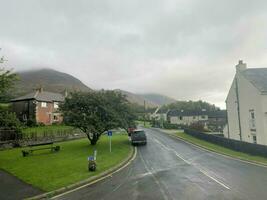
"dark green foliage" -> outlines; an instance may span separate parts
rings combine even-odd
[[[10,91],[13,87],[15,82],[16,81],[18,80],[18,76],[14,73],[11,72],[13,71],[2,69],[0,69],[0,102],[8,102],[12,96],[10,95]]]
[[[200,100],[198,101],[178,101],[174,103],[172,103],[168,105],[163,106],[161,109],[162,111],[175,110],[193,111],[202,111],[200,110],[205,109],[207,111],[213,111],[218,110],[220,109],[213,104],[211,104]]]
[[[27,127],[33,127],[37,126],[36,120],[33,118],[29,118],[26,123]]]
[[[190,125],[189,128],[190,129],[196,130],[202,132],[206,131],[205,130],[204,125],[201,123],[194,123]]]
[[[108,130],[115,128],[122,128],[127,129],[130,125],[134,123],[135,117],[129,104],[125,97],[120,92],[114,91],[103,91],[85,93],[79,92],[73,93],[66,99],[64,104],[60,105],[60,108],[63,114],[65,123],[78,128],[85,132],[92,145],[95,145],[102,133]]]
[[[0,127],[5,128],[11,129],[16,131],[19,132],[21,131],[21,124],[19,120],[17,118],[15,114],[15,113],[10,112],[6,111],[0,111]]]
[[[9,112],[9,108],[8,105],[2,104],[0,107],[0,127],[2,128],[14,130],[17,132],[20,132],[21,130],[21,126],[20,122],[17,118],[15,114],[16,113]],[[0,101],[3,100],[7,101],[9,98],[8,93],[10,89],[14,86],[14,82],[18,79],[17,75],[13,73],[9,70],[0,69]]]

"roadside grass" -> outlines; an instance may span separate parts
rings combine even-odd
[[[60,152],[52,153],[48,150],[42,150],[34,152],[33,154],[26,157],[22,157],[21,150],[26,148],[18,148],[10,150],[0,151],[0,169],[7,171],[22,180],[44,191],[51,191],[74,183],[96,175],[118,164],[128,156],[131,150],[131,146],[129,144],[128,138],[126,134],[114,134],[112,137],[112,153],[109,152],[109,141],[106,135],[102,135],[96,146],[90,145],[88,139],[82,139],[58,143],[57,143],[61,148]],[[93,155],[93,150],[97,149],[97,170],[94,172],[88,172],[88,156]]]
[[[55,134],[61,132],[72,132],[76,129],[75,128],[71,126],[61,125],[51,125],[49,126],[45,126],[29,127],[22,129],[22,132],[24,135],[37,134],[37,136],[41,136],[45,134],[49,135],[50,134]]]
[[[223,154],[236,158],[248,161],[251,161],[266,165],[267,165],[267,158],[258,156],[256,156],[240,152],[229,149],[203,140],[199,139],[182,132],[177,132],[173,135],[175,135],[184,140],[202,147],[209,150],[222,154]]]

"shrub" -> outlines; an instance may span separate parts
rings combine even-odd
[[[7,128],[11,130],[15,130],[17,132],[21,132],[22,125],[18,119],[17,120],[16,114],[12,112],[4,111],[2,111],[4,110],[0,111],[0,127],[2,127]]]
[[[194,123],[190,125],[189,128],[195,130],[202,132],[204,132],[205,131],[204,124],[200,123]]]

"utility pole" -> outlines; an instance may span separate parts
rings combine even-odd
[[[146,118],[145,120],[146,114],[146,101],[144,99],[144,126],[145,128]]]

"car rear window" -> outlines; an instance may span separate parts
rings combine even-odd
[[[134,131],[133,134],[136,135],[145,135],[145,132],[143,131]]]

